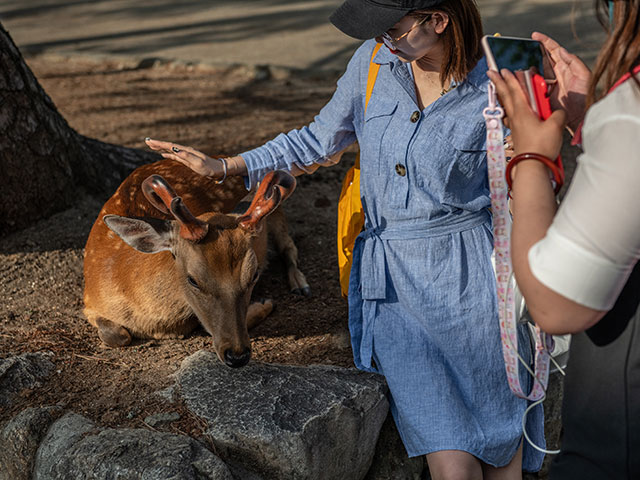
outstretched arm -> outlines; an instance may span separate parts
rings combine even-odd
[[[225,174],[225,166],[220,159],[210,157],[203,153],[190,147],[170,142],[151,139],[147,138],[145,141],[149,148],[160,153],[163,158],[179,161],[201,175],[208,176],[218,180],[224,178]],[[227,172],[226,175],[230,176],[235,175],[247,175],[247,169],[243,159],[239,156],[225,158]]]
[[[368,40],[358,50],[351,59],[345,73],[338,82],[336,91],[331,99],[308,126],[279,135],[274,139],[259,147],[236,156],[227,158],[228,175],[245,175],[247,189],[251,188],[269,171],[283,169],[295,175],[314,172],[319,166],[331,166],[338,162],[344,151],[356,141],[356,135],[354,121],[363,121],[363,94],[366,84],[366,77],[374,43]],[[150,140],[146,143],[153,149],[158,151],[166,158],[171,158],[183,163],[199,173],[219,179],[224,177],[224,165],[220,159],[214,159],[197,150],[174,143]]]

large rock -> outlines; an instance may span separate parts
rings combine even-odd
[[[50,425],[54,422],[61,412],[61,408],[55,407],[46,407],[44,408],[29,408],[23,411],[7,423],[0,433],[0,480],[28,480],[32,479],[33,466],[37,450]]]
[[[28,353],[0,360],[0,407],[6,406],[10,405],[13,397],[18,393],[26,389],[31,389],[41,386],[40,380],[49,375],[55,366],[49,359],[53,353],[41,353]]]
[[[231,369],[223,365],[213,353],[201,351],[186,359],[176,375],[179,393],[190,410],[208,423],[207,433],[222,456],[232,462],[243,464],[268,479],[340,479],[358,480],[363,478],[370,466],[380,429],[387,415],[386,385],[380,376],[343,368],[324,366],[303,367],[252,363],[240,369]]]
[[[375,453],[372,465],[366,476],[365,480],[420,480],[428,475],[428,471],[424,454],[417,457],[409,458],[390,412],[384,423],[376,446]]]
[[[34,471],[34,480],[78,480],[90,478],[94,480],[116,479],[121,480],[153,480],[160,479],[183,480],[234,480],[229,470],[223,461],[194,439],[184,436],[138,429],[107,429],[100,431],[87,418],[71,413],[61,418],[51,426],[38,451]]]
[[[545,423],[544,427],[547,446],[547,450],[559,450],[562,433],[562,421],[561,417],[562,403],[564,388],[564,377],[559,373],[555,373],[550,376],[545,399],[543,403],[544,407]],[[541,471],[539,473],[539,478],[548,478],[550,465],[554,455],[546,455],[543,464]]]
[[[548,386],[546,392],[546,397],[543,403],[544,407],[545,423],[545,434],[547,445],[547,449],[554,450],[559,448],[562,431],[562,417],[561,419],[564,384],[564,377],[559,373],[555,373],[550,376]]]
[[[83,435],[95,429],[95,424],[88,419],[80,415],[73,413],[67,413],[52,425],[43,439],[36,456],[33,476],[34,480],[44,480],[53,478],[57,478],[53,471],[57,464],[63,456],[67,455],[74,445],[82,439]]]

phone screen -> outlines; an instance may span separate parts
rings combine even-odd
[[[542,76],[547,80],[554,80],[555,76],[548,56],[543,46],[538,42],[533,40],[516,38],[487,36],[485,38],[498,70],[505,68],[511,71],[524,70],[535,67]]]

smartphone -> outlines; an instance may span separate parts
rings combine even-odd
[[[514,72],[528,98],[530,106],[537,115],[543,120],[547,119],[551,114],[551,110],[548,93],[549,87],[557,82],[553,68],[553,63],[547,51],[541,43],[531,39],[512,37],[483,36],[481,43],[487,59],[487,64],[491,70],[498,71],[504,68]],[[564,179],[564,170],[561,157],[556,158],[560,176]]]
[[[544,79],[549,86],[557,81],[553,69],[553,64],[545,48],[540,42],[530,39],[525,38],[494,36],[484,36],[481,41],[482,46],[487,59],[488,66],[492,70],[498,71],[505,68],[513,72],[520,70],[529,70],[533,67]]]
[[[556,82],[551,60],[543,45],[539,42],[531,39],[511,37],[484,36],[481,41],[487,60],[489,68],[496,71],[505,68],[513,72],[520,83],[528,99],[530,106],[541,119],[546,119],[551,113],[548,96],[548,86]]]

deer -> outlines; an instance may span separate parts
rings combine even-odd
[[[298,268],[298,251],[288,232],[284,214],[279,206],[295,189],[296,179],[285,171],[269,172],[259,185],[249,207],[241,213],[248,203],[240,201],[248,194],[241,177],[230,177],[222,184],[199,174],[174,160],[162,160],[137,168],[126,178],[102,208],[89,234],[84,253],[84,314],[89,323],[97,328],[99,338],[109,347],[122,347],[130,344],[133,338],[152,339],[184,338],[200,324],[213,337],[213,346],[219,359],[229,367],[242,367],[250,361],[251,349],[248,331],[267,317],[274,308],[272,300],[251,302],[252,291],[267,262],[267,236],[271,232],[277,250],[284,258],[292,292],[309,295],[310,289],[304,275]]]

